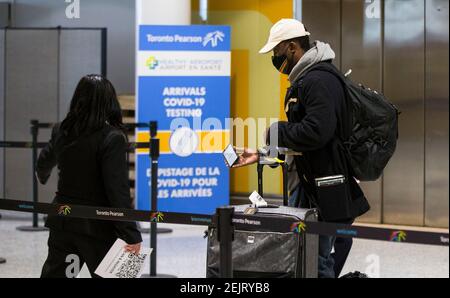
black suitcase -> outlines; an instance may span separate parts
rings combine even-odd
[[[246,230],[235,230],[232,247],[233,269],[233,277],[238,278],[316,278],[318,267],[318,236],[311,234],[289,232],[283,233],[247,227]],[[282,206],[279,208],[260,208],[257,213],[253,216],[262,220],[266,217],[286,217],[298,221],[317,221],[317,213],[315,209],[302,209]],[[219,277],[219,243],[217,240],[217,229],[211,226],[208,231],[207,264],[207,278],[214,278]],[[235,206],[235,214],[241,214],[249,205]]]

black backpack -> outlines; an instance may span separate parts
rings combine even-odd
[[[355,178],[362,181],[376,181],[382,174],[384,169],[395,151],[398,138],[398,120],[399,112],[397,108],[386,99],[383,95],[360,84],[356,84],[345,76],[332,64],[327,62],[317,64],[309,69],[307,73],[315,70],[326,71],[338,77],[345,88],[347,109],[351,116],[348,120],[347,127],[348,134],[341,137],[351,167]]]

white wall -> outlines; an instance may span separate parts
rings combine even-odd
[[[168,25],[187,25],[191,24],[191,0],[136,0],[137,22],[139,24]]]

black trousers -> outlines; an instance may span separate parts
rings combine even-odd
[[[42,268],[41,278],[74,278],[85,262],[93,278],[100,278],[94,272],[114,243],[116,239],[105,240],[86,235],[78,234],[71,232],[51,229],[48,241],[48,256]],[[74,257],[78,259],[78,262],[74,262]]]
[[[334,253],[330,255],[333,261],[333,267],[334,275],[337,279],[341,274],[342,270],[345,264],[351,250],[353,243],[353,238],[343,238],[337,237],[334,242]],[[307,208],[311,208],[311,206],[306,198],[306,196],[300,184],[295,191],[294,190],[289,199],[289,206],[294,207]],[[332,263],[328,258],[329,257],[323,258],[319,253],[319,260],[327,264]],[[319,242],[323,244],[327,242],[327,237],[321,236]],[[345,224],[353,224],[353,220],[339,222]],[[319,251],[326,256],[328,255],[325,250]],[[318,268],[327,266],[320,266],[320,264]],[[321,272],[319,269],[319,276]]]
[[[341,238],[337,237],[335,242],[334,245],[335,252],[332,254],[332,258],[333,256],[335,262],[334,267],[336,278],[339,278],[340,275],[351,250],[353,243],[353,239],[351,238]]]

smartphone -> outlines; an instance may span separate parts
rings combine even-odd
[[[225,160],[230,168],[234,166],[237,161],[238,161],[239,157],[234,148],[230,143],[223,152],[223,153]]]

